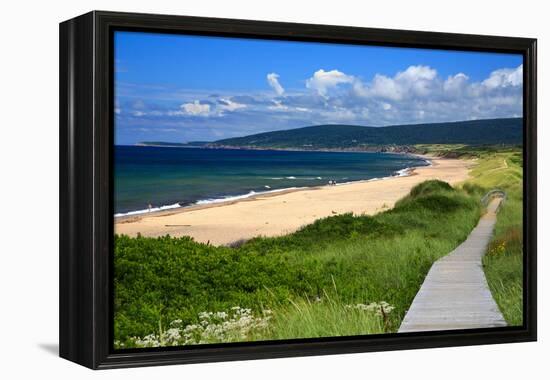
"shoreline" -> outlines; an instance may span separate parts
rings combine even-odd
[[[423,155],[419,157],[432,162],[431,166],[412,167],[408,176],[394,176],[384,179],[356,181],[335,186],[322,186],[301,188],[269,193],[259,193],[247,198],[201,205],[196,205],[142,214],[115,218],[115,233],[135,236],[139,233],[144,236],[153,237],[163,236],[168,234],[175,237],[192,236],[196,241],[218,245],[228,245],[240,240],[247,240],[256,236],[278,236],[288,234],[320,218],[344,213],[363,214],[371,215],[392,208],[396,201],[409,193],[410,189],[419,183],[429,179],[440,179],[453,184],[466,180],[473,162],[469,160],[449,159]]]
[[[220,202],[216,202],[200,204],[195,203],[193,204],[155,211],[147,212],[148,211],[138,214],[115,216],[115,224],[120,223],[127,223],[129,219],[132,221],[144,218],[151,217],[164,216],[200,210],[230,205],[242,202],[252,201],[259,197],[267,197],[287,194],[303,190],[312,190],[320,188],[328,185],[320,185],[322,186],[307,187],[286,188],[274,191],[258,192],[246,198],[230,199],[224,200],[220,197]]]
[[[144,216],[149,216],[169,214],[175,212],[182,212],[186,209],[193,209],[201,207],[199,206],[222,205],[252,199],[258,196],[268,196],[272,194],[276,195],[294,191],[322,188],[330,185],[326,183],[318,185],[310,186],[291,187],[261,191],[251,190],[249,193],[223,196],[219,198],[201,199],[189,204],[183,205],[177,203],[152,207],[152,210],[145,209],[128,211],[114,214],[115,222],[124,222],[125,220]],[[349,184],[366,182],[371,181],[386,180],[391,178],[412,175],[415,169],[433,165],[432,161],[436,156],[425,155],[413,153],[401,152],[369,152],[363,151],[362,153],[378,153],[404,155],[422,160],[428,165],[415,166],[407,167],[394,172],[394,174],[384,177],[378,177],[338,183],[334,186],[340,186]],[[358,153],[348,151],[345,153]],[[401,174],[402,171],[407,174]]]
[[[410,146],[374,145],[369,147],[355,148],[357,147],[345,148],[320,148],[312,149],[295,147],[295,148],[288,147],[284,148],[271,147],[249,146],[217,145],[211,145],[193,146],[189,145],[149,144],[138,143],[130,145],[118,145],[122,146],[151,147],[162,148],[173,148],[215,150],[247,150],[258,151],[309,152],[340,153],[377,153],[400,154],[408,154],[413,155],[417,154],[408,147]],[[385,150],[388,146],[390,150]]]

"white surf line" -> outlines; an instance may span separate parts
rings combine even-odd
[[[435,331],[478,328],[501,327],[507,325],[489,289],[482,266],[482,258],[491,239],[496,219],[496,214],[502,198],[494,198],[487,207],[487,213],[481,217],[479,223],[472,231],[466,240],[448,255],[436,261],[432,266],[404,319],[398,331],[404,332]]]

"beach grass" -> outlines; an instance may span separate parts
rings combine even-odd
[[[270,328],[259,338],[272,340],[283,339],[314,338],[336,336],[347,336],[364,335],[367,330],[369,334],[384,333],[388,330],[386,319],[381,313],[385,305],[373,304],[369,312],[369,304],[346,304],[337,297],[333,298],[327,294],[321,299],[315,299],[299,298],[280,306],[276,310],[276,314],[270,322]],[[391,311],[387,314],[391,316]]]

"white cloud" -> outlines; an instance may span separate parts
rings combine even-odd
[[[279,75],[275,73],[270,73],[268,74],[267,75],[267,79],[268,83],[273,89],[276,93],[279,96],[283,95],[285,91],[281,84],[279,82]]]
[[[523,69],[521,64],[517,68],[513,69],[506,68],[497,70],[492,72],[488,78],[481,83],[485,86],[490,89],[501,88],[513,86],[517,86],[522,85],[523,79]]]
[[[199,100],[195,100],[192,102],[181,104],[179,110],[170,110],[163,113],[168,116],[188,116],[211,117],[209,116],[219,117],[224,116],[226,112],[233,112],[237,110],[246,108],[248,105],[234,101],[228,97],[228,98],[218,98],[214,104],[211,100],[203,101]]]
[[[404,91],[395,80],[383,75],[376,74],[372,82],[370,87],[357,95],[368,97],[377,97],[394,100],[401,100],[404,94]]]
[[[392,107],[392,105],[388,103],[382,103],[382,108],[387,111],[391,109]]]
[[[451,93],[456,93],[464,90],[468,82],[469,78],[466,74],[462,73],[458,73],[458,74],[450,76],[447,79],[444,83],[443,86],[444,91]]]
[[[197,100],[193,101],[195,102],[182,104],[180,107],[186,114],[196,116],[209,116],[211,107],[210,104],[202,104]]]
[[[345,74],[337,70],[325,71],[322,68],[314,73],[313,77],[307,79],[306,84],[307,88],[315,90],[318,94],[322,96],[326,96],[329,89],[338,86],[339,84],[352,83],[355,81],[354,77]]]
[[[398,72],[395,77],[396,80],[408,82],[416,82],[420,81],[425,80],[429,81],[434,79],[437,75],[437,70],[433,69],[428,66],[416,65],[418,66],[409,66],[406,70],[402,72]]]
[[[272,100],[272,103],[275,105],[268,106],[268,109],[273,110],[283,111],[288,109],[289,108],[285,105],[279,100]]]
[[[235,102],[230,99],[226,98],[223,98],[219,99],[219,105],[216,107],[219,109],[219,113],[223,113],[223,111],[234,111],[239,109],[246,108],[246,105],[241,103]]]
[[[357,95],[379,97],[394,100],[400,100],[406,97],[415,96],[427,96],[431,93],[433,88],[437,85],[437,71],[427,66],[417,65],[419,66],[410,66],[404,71],[399,72],[392,78],[382,75],[376,74],[370,86],[368,86],[368,90]]]

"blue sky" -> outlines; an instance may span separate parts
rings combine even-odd
[[[314,43],[141,33],[137,32],[115,32],[115,138],[117,144],[131,144],[141,141],[209,141],[248,134],[320,124],[350,124],[376,126],[519,116],[522,111],[522,57],[518,55]]]

